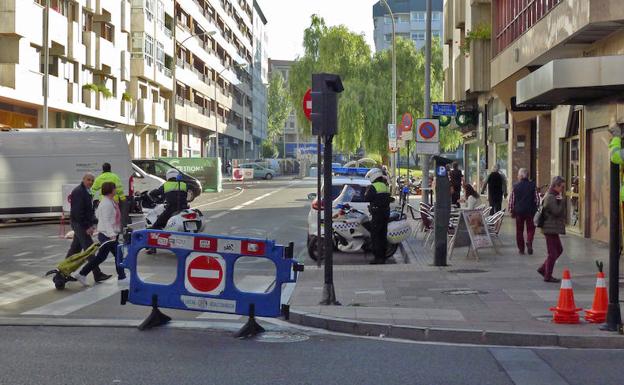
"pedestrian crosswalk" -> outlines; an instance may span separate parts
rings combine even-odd
[[[0,307],[14,303],[35,295],[37,295],[49,290],[51,287],[51,280],[21,271],[16,271],[0,276]]]

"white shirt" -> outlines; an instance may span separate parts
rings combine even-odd
[[[468,197],[466,201],[466,209],[472,210],[473,209],[474,209],[481,204],[481,200],[480,198],[476,198],[472,195]]]
[[[97,229],[98,232],[101,233],[110,238],[117,236],[121,231],[121,225],[116,213],[115,204],[109,197],[106,196],[102,198],[96,212],[96,216],[98,220]]]

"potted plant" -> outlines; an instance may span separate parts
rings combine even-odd
[[[463,42],[459,47],[461,54],[468,56],[470,53],[471,46],[473,42],[483,42],[491,40],[492,32],[492,28],[490,23],[483,22],[476,25],[472,30],[467,32]]]

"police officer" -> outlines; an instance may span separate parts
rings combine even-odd
[[[103,184],[107,182],[111,182],[115,184],[115,192],[114,201],[119,204],[121,212],[122,228],[128,224],[128,214],[129,208],[126,202],[126,198],[121,180],[118,175],[112,172],[110,163],[107,162],[102,165],[102,172],[95,180],[93,184],[92,190],[94,194],[94,208],[96,208],[101,198],[101,189]]]
[[[188,189],[186,183],[178,180],[179,172],[175,169],[169,169],[166,173],[167,181],[157,189],[153,190],[148,194],[153,197],[164,197],[166,204],[164,212],[160,215],[152,227],[154,229],[163,229],[166,225],[170,217],[177,211],[188,208],[187,197],[187,191]]]
[[[365,194],[365,201],[370,202],[369,209],[372,216],[372,226],[371,237],[374,259],[370,264],[384,264],[386,259],[387,237],[387,232],[390,210],[390,203],[394,200],[391,196],[387,180],[384,175],[382,170],[378,168],[373,168],[366,173],[366,178],[370,180],[371,184],[367,188]]]

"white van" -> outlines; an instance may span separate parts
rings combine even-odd
[[[25,129],[21,130],[0,131],[0,218],[24,218],[61,216],[65,194],[80,183],[84,174],[90,172],[97,176],[101,173],[103,163],[107,162],[111,164],[112,171],[118,175],[123,183],[126,194],[130,192],[132,172],[128,144],[123,132],[116,130]]]
[[[165,180],[157,176],[150,174],[146,172],[132,162],[134,189],[134,191],[139,194],[145,191],[150,191],[159,188],[165,181]]]

